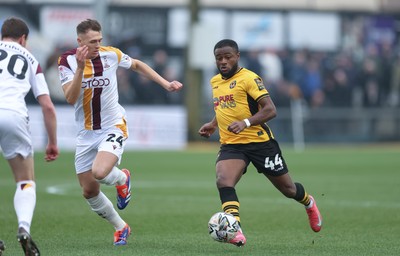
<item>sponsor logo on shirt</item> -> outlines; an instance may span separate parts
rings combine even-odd
[[[223,109],[228,108],[232,108],[236,107],[236,103],[234,99],[233,94],[229,94],[231,95],[223,95],[218,97],[214,97],[213,102],[215,111],[216,110],[218,106],[219,107]]]
[[[88,80],[82,82],[82,84],[81,88],[85,89],[86,88],[90,88],[107,87],[109,84],[110,86],[110,80],[107,78],[95,77]]]
[[[254,79],[255,83],[257,84],[258,88],[260,91],[265,89],[265,87],[261,78],[257,77],[259,78]]]

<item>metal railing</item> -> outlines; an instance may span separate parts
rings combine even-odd
[[[377,142],[400,141],[400,108],[394,108],[385,107],[377,108],[324,108],[310,109],[300,102],[293,102],[289,108],[278,108],[278,115],[275,119],[270,121],[269,124],[279,141],[294,143],[296,149],[302,149],[306,143],[349,143],[372,142]]]

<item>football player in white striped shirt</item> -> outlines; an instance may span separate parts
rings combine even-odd
[[[13,17],[4,21],[1,29],[0,54],[0,144],[3,155],[8,161],[14,175],[17,186],[14,198],[14,206],[18,221],[18,230],[17,237],[26,255],[41,255],[30,234],[30,229],[36,202],[36,186],[34,178],[34,166],[32,140],[29,128],[29,120],[27,107],[24,98],[30,89],[41,106],[48,137],[48,142],[45,154],[45,161],[54,161],[58,156],[58,152],[56,132],[56,114],[54,106],[50,98],[48,87],[40,66],[35,57],[25,48],[29,32],[29,28],[23,20]]]
[[[131,197],[131,175],[128,169],[121,169],[117,167],[121,162],[125,141],[128,137],[127,121],[124,108],[118,103],[117,72],[118,67],[133,70],[154,81],[168,91],[179,91],[183,85],[177,81],[167,81],[141,60],[133,59],[118,49],[110,46],[101,46],[102,38],[101,25],[95,20],[87,19],[77,25],[78,47],[64,53],[58,60],[60,80],[67,102],[75,107],[75,119],[79,130],[75,158],[75,169],[83,191],[83,195],[93,211],[106,220],[115,228],[114,245],[125,245],[131,232],[129,225],[121,218],[111,202],[100,189],[100,184],[116,186],[117,192],[117,207],[121,210],[127,206]]]

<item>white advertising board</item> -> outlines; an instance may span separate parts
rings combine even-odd
[[[190,30],[191,32],[190,23],[190,11],[186,8],[172,8],[168,14],[168,30],[167,41],[169,46],[174,47],[185,47],[190,41]],[[226,27],[228,23],[228,19],[227,12],[223,10],[201,10],[199,13],[199,18],[198,23],[203,27],[212,27],[208,34],[202,38],[200,44],[206,41],[210,40],[213,45],[216,43],[216,40],[222,39],[227,37]],[[211,53],[212,53],[212,49],[208,49]]]
[[[171,150],[184,149],[187,144],[187,125],[186,110],[180,106],[152,106],[138,107],[125,107],[128,120],[129,136],[124,150]],[[60,150],[75,151],[76,134],[77,130],[75,125],[74,114],[74,110],[72,106],[56,106],[58,125],[58,142]],[[37,106],[30,106],[29,111],[31,130],[35,150],[42,151],[45,147],[47,140],[41,109]]]
[[[288,44],[291,49],[299,49],[306,48],[316,50],[323,50],[332,51],[337,50],[340,44],[340,18],[337,14],[331,13],[319,13],[297,12],[288,13],[288,30],[289,40]]]
[[[280,49],[285,46],[284,42],[284,22],[283,15],[278,13],[252,12],[244,12],[238,11],[232,13],[232,37],[238,44],[240,49],[244,50],[255,49]]]
[[[90,18],[94,18],[94,11],[87,7],[58,7],[46,6],[41,9],[40,16],[40,30],[43,35],[49,40],[53,42],[58,45],[65,46],[74,46],[77,44],[76,39],[77,38],[76,31],[76,26],[83,20]]]

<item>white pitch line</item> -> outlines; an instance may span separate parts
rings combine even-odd
[[[46,188],[46,191],[48,194],[63,195],[71,194],[72,191],[79,191],[79,193],[81,193],[80,188],[76,189],[77,185],[76,183],[70,183],[68,184],[62,184],[58,185],[50,186]]]
[[[154,188],[171,189],[179,188],[190,189],[197,189],[201,194],[201,189],[210,188],[216,186],[212,182],[200,181],[201,182],[183,180],[181,181],[136,181],[132,183],[133,189],[150,189]],[[333,198],[319,197],[316,201],[321,208],[325,205],[330,206],[348,208],[377,208],[396,209],[400,209],[400,203],[396,202],[373,201],[343,200],[337,200]],[[76,183],[69,183],[46,187],[46,192],[50,194],[59,195],[67,195],[74,191],[81,194],[81,190]],[[249,201],[256,200],[260,202],[266,202],[274,204],[290,204],[291,200],[284,197],[281,198],[277,197],[273,198],[263,197],[264,198],[246,196],[239,191],[239,196],[242,201]],[[102,190],[115,189],[111,186],[102,186]]]

